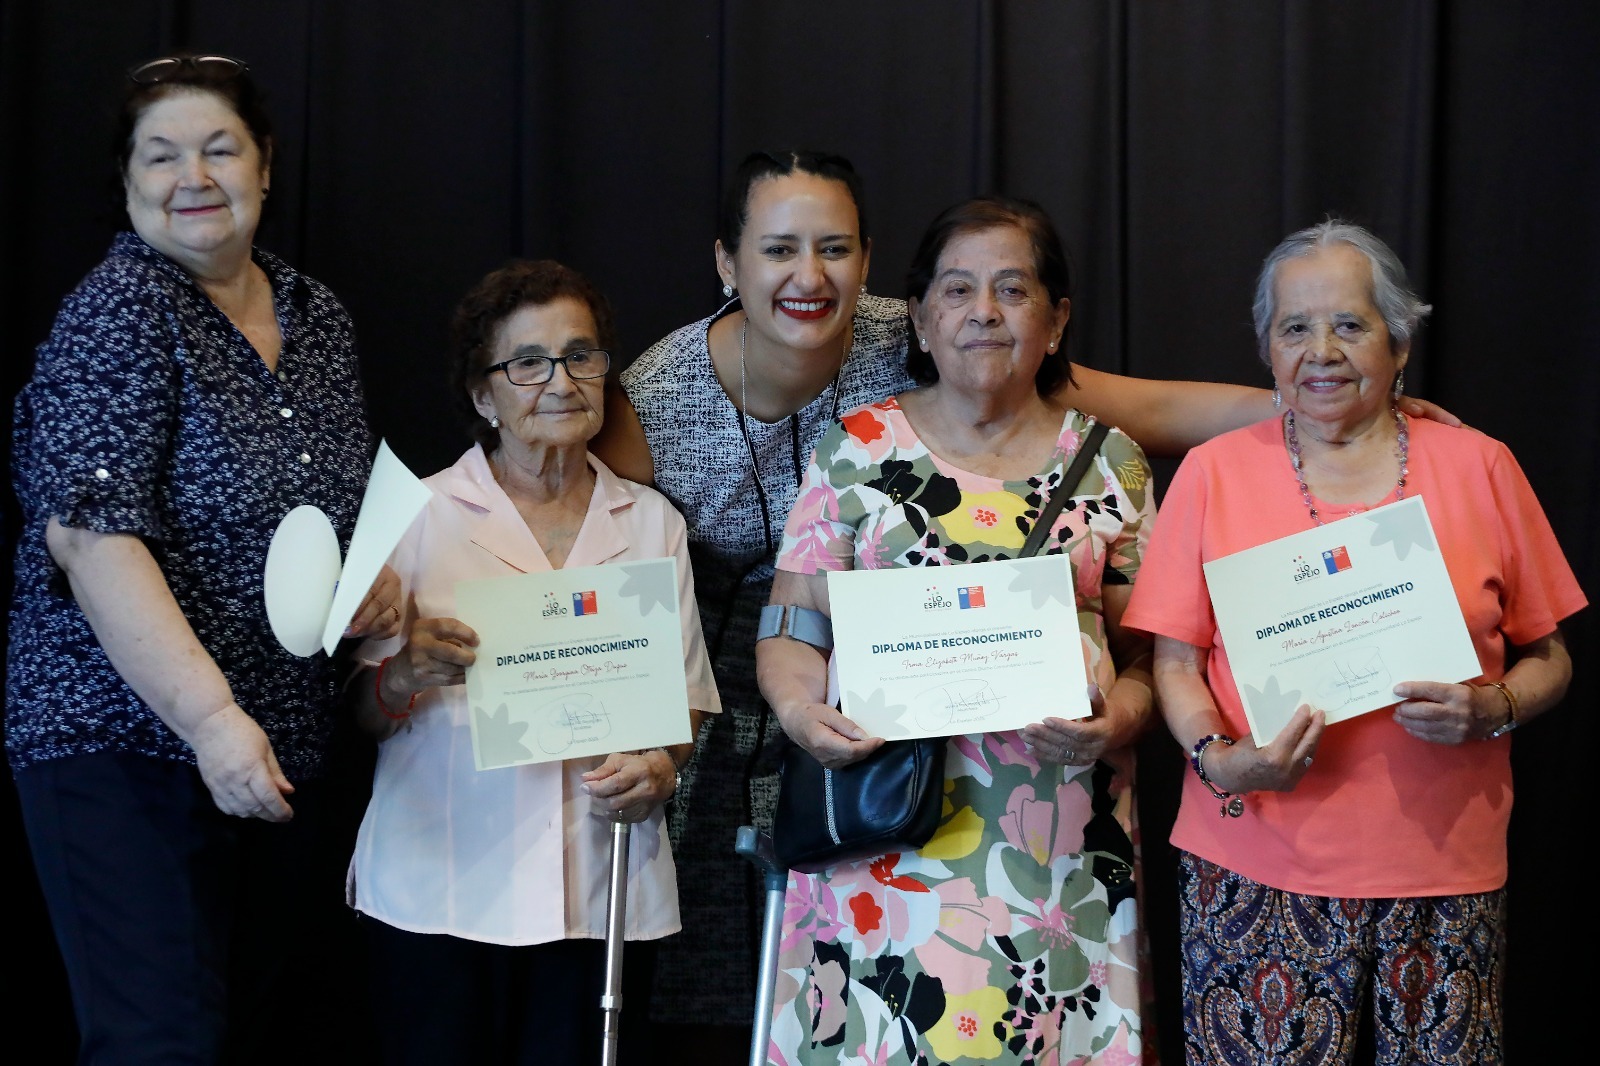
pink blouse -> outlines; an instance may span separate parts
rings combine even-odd
[[[430,688],[419,696],[408,725],[380,745],[374,785],[351,865],[349,895],[355,908],[399,929],[509,945],[604,937],[611,822],[592,813],[580,776],[604,761],[599,757],[478,772],[474,767],[465,687]],[[453,617],[456,582],[552,569],[531,531],[494,479],[482,450],[476,446],[451,467],[425,480],[434,495],[390,558],[404,585],[407,625],[419,617]],[[597,484],[566,567],[670,557],[676,558],[689,706],[713,713],[721,712],[694,599],[684,522],[662,495],[647,487],[624,481],[590,455]],[[662,813],[659,808],[632,831],[626,939],[653,939],[678,931],[677,885]],[[358,656],[371,665],[400,650],[403,637],[363,645]]]

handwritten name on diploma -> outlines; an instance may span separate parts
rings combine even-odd
[[[589,679],[614,676],[632,669],[628,662],[609,660],[599,664],[586,663],[576,667],[553,666],[545,670],[532,670],[524,671],[521,676],[525,682],[534,683],[546,681],[561,682],[577,679]]]
[[[1289,651],[1320,646],[1359,632],[1369,626],[1383,622],[1402,614],[1399,610],[1390,609],[1375,612],[1367,618],[1346,620],[1341,627],[1323,629],[1303,637],[1287,637],[1281,643],[1282,650]]]
[[[1008,665],[1019,659],[1019,653],[1014,651],[994,650],[985,652],[966,652],[930,655],[920,660],[908,658],[902,659],[900,665],[903,670],[942,670],[957,666],[997,666]]]

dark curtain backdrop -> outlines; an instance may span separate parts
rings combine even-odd
[[[556,256],[590,273],[617,302],[627,357],[718,303],[711,256],[720,179],[751,147],[804,144],[847,153],[866,176],[874,241],[871,289],[896,296],[920,227],[945,203],[988,189],[1035,197],[1052,212],[1075,252],[1074,360],[1138,375],[1266,383],[1250,331],[1250,287],[1261,256],[1286,232],[1335,213],[1367,224],[1394,245],[1437,310],[1414,353],[1408,383],[1514,447],[1587,590],[1596,592],[1600,386],[1600,21],[1590,3],[1414,2],[981,2],[957,0],[790,4],[680,0],[670,4],[481,0],[456,3],[191,0],[47,3],[13,0],[0,9],[0,264],[0,329],[6,397],[24,381],[60,298],[102,255],[117,215],[107,206],[109,103],[125,66],[182,46],[245,56],[270,92],[280,134],[271,214],[260,240],[333,288],[356,317],[374,422],[420,474],[445,466],[465,443],[440,400],[442,341],[451,304],[482,273],[511,255]],[[1517,736],[1508,1010],[1513,1061],[1563,1054],[1585,1011],[1578,961],[1595,942],[1586,915],[1595,738],[1592,610],[1569,625],[1578,671],[1564,709]],[[1176,1050],[1171,856],[1164,842],[1182,764],[1175,746],[1158,732],[1145,744],[1146,891],[1168,1052]],[[11,912],[4,1028],[71,1037],[62,981],[36,897]],[[5,789],[5,857],[13,885],[32,890],[10,789]]]

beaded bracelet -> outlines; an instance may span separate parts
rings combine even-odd
[[[1234,738],[1218,733],[1213,733],[1198,739],[1191,752],[1191,764],[1198,777],[1211,793],[1222,802],[1219,814],[1223,817],[1240,817],[1244,809],[1242,798],[1217,787],[1204,770],[1202,759],[1206,750],[1211,744],[1219,742],[1231,747],[1235,742]]]
[[[383,673],[393,656],[389,656],[382,660],[377,669],[374,684],[374,693],[378,709],[387,717],[393,720],[404,720],[410,717],[417,698],[417,693],[412,693],[406,707],[405,711],[398,713],[390,710],[383,699],[381,692],[381,685]]]

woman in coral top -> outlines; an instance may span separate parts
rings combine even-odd
[[[1172,837],[1179,849],[1187,1055],[1190,1062],[1349,1062],[1369,989],[1379,1062],[1499,1062],[1507,824],[1512,798],[1508,732],[1556,704],[1568,685],[1572,666],[1557,624],[1587,603],[1523,474],[1506,447],[1476,431],[1406,418],[1397,408],[1412,337],[1428,307],[1412,293],[1396,255],[1367,230],[1333,220],[1291,235],[1266,259],[1254,302],[1256,330],[1284,415],[1216,438],[1189,453],[1167,497],[1124,624],[1156,634],[1156,681],[1166,720],[1193,763]],[[1254,744],[1208,596],[1204,562],[1415,494],[1423,497],[1482,669],[1479,678],[1459,684],[1409,681],[1394,685],[1395,707],[1329,725],[1318,709],[1302,705],[1269,745]]]

